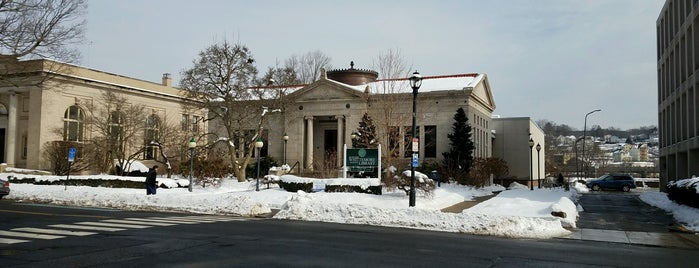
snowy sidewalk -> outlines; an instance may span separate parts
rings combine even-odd
[[[453,213],[461,213],[466,209],[470,208],[480,203],[496,196],[498,194],[494,194],[490,195],[477,197],[475,197],[475,200],[471,201],[464,201],[445,208],[441,210],[442,212]]]

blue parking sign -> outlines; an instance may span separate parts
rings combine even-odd
[[[418,167],[418,153],[413,153],[412,156],[412,167]]]
[[[75,158],[76,150],[76,148],[69,148],[68,157],[68,162],[74,162]]]

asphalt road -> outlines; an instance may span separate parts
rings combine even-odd
[[[0,266],[5,267],[309,267],[407,267],[596,267],[603,266],[626,267],[692,267],[699,262],[699,254],[690,250],[564,239],[536,240],[512,239],[396,228],[236,217],[73,208],[13,203],[3,199],[0,203],[0,230],[7,232],[29,232],[27,228],[50,229],[49,225],[70,226],[74,225],[121,229],[117,231],[82,230],[90,235],[45,239],[14,237],[27,242],[0,245]],[[134,227],[136,222],[149,223],[171,223],[166,226]],[[0,239],[9,238],[0,232]]]
[[[671,214],[660,209],[649,205],[639,199],[640,192],[635,189],[630,192],[612,191],[593,191],[584,194],[579,198],[578,203],[583,207],[584,211],[579,213],[579,218],[577,224],[578,228],[600,229],[626,231],[661,232],[669,232],[669,227],[674,224],[674,220]]]

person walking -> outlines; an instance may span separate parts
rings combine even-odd
[[[147,173],[145,182],[146,184],[147,195],[154,195],[156,194],[157,182],[156,183],[157,170],[158,166],[154,165]]]

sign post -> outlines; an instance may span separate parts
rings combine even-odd
[[[74,163],[76,152],[76,148],[72,147],[70,147],[68,153],[68,162],[69,166],[68,167],[67,176],[66,180],[64,184],[64,190],[67,190],[67,184],[70,176],[70,172],[72,165],[73,161]]]

